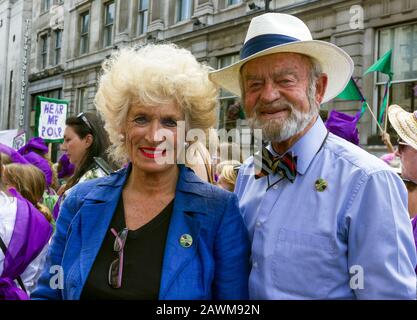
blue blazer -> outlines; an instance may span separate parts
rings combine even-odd
[[[199,179],[190,168],[180,165],[180,172],[175,195],[174,205],[167,237],[160,284],[159,299],[177,300],[182,299],[248,299],[249,253],[250,249],[247,231],[240,214],[236,195],[213,186]],[[44,270],[31,297],[35,299],[79,299],[85,283],[108,229],[130,169],[122,169],[106,177],[88,181],[75,186],[62,205],[55,234],[50,246]],[[180,245],[179,238],[184,234],[191,234],[193,241],[191,247],[185,248]],[[63,283],[59,281],[59,275],[63,276]],[[63,274],[56,270],[60,267]]]

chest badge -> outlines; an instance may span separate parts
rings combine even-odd
[[[321,178],[320,178],[315,181],[315,187],[318,192],[322,192],[326,190],[328,186],[328,183],[325,179]]]
[[[191,246],[193,242],[192,236],[188,234],[183,234],[180,238],[179,240],[182,247],[187,248],[191,247]]]

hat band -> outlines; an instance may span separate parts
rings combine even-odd
[[[293,42],[300,41],[299,39],[292,37],[284,35],[278,34],[266,34],[264,35],[260,35],[253,38],[246,42],[242,48],[240,55],[240,59],[242,60],[248,57],[266,49],[280,45]]]

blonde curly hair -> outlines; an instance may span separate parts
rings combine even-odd
[[[103,73],[100,78],[98,90],[95,99],[95,105],[105,121],[105,128],[108,133],[112,145],[109,151],[110,156],[118,163],[122,164],[128,162],[128,154],[121,134],[130,108],[134,104],[140,104],[144,106],[154,106],[162,103],[173,102],[177,105],[185,116],[186,130],[198,128],[206,131],[215,124],[218,87],[208,79],[208,74],[211,68],[198,62],[191,52],[172,44],[150,44],[139,48],[122,48],[108,59],[103,62]]]

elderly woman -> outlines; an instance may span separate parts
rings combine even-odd
[[[174,159],[181,159],[185,142],[179,138],[183,120],[186,131],[198,128],[206,131],[214,123],[217,90],[208,79],[208,68],[198,63],[189,51],[167,44],[146,46],[137,50],[122,49],[105,63],[96,98],[96,106],[103,116],[112,145],[112,155],[120,164],[129,163],[126,167],[104,178],[79,184],[75,187],[63,204],[60,218],[50,251],[50,265],[62,265],[64,278],[63,289],[52,289],[49,285],[50,277],[48,265],[33,297],[45,299],[248,299],[249,246],[247,234],[239,210],[236,196],[209,184],[198,178],[193,171]]]

